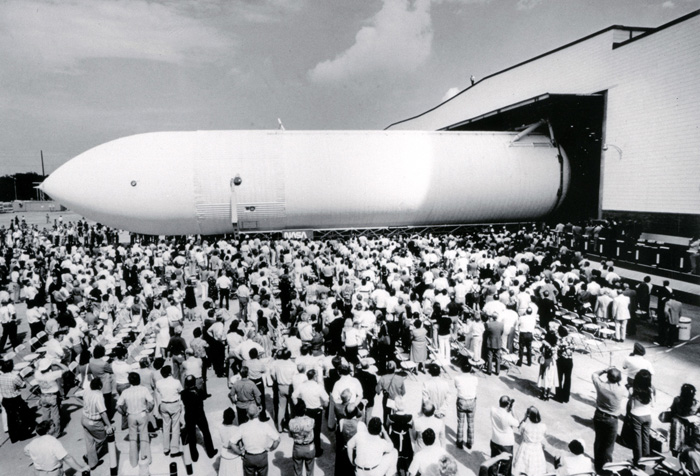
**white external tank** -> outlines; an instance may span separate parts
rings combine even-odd
[[[42,184],[42,189],[54,199],[78,213],[109,226],[147,234],[218,234],[239,231],[393,227],[516,221],[541,218],[554,210],[565,198],[571,173],[566,155],[542,135],[530,134],[514,142],[515,133],[495,132],[334,131],[195,131],[147,133],[119,139],[93,148],[63,165]]]

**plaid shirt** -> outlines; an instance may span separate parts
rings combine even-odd
[[[127,414],[133,414],[150,411],[154,405],[154,399],[148,390],[144,386],[139,385],[135,386],[132,386],[124,390],[120,396],[117,403],[118,408],[125,405]]]
[[[0,375],[0,396],[3,398],[15,398],[21,394],[20,389],[26,385],[16,372],[11,372],[9,373],[5,373]]]
[[[101,390],[88,390],[84,393],[83,400],[83,413],[85,417],[91,420],[101,420],[101,413],[106,412],[104,397]]]

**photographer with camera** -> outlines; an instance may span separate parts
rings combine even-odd
[[[508,453],[513,456],[514,448],[514,429],[518,427],[521,422],[514,416],[513,409],[514,399],[505,395],[499,398],[499,407],[491,407],[492,436],[490,444],[491,450],[491,457],[497,456],[503,453]],[[511,476],[512,457],[503,463],[501,467],[503,476]]]
[[[594,429],[595,433],[594,450],[594,460],[596,472],[601,473],[606,462],[611,462],[618,429],[618,417],[621,411],[622,403],[627,396],[626,387],[621,383],[622,377],[620,370],[614,367],[592,373],[592,380],[596,390],[596,410],[594,416]]]

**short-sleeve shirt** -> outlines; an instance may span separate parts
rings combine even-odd
[[[389,442],[377,435],[372,435],[367,432],[362,431],[357,433],[348,443],[348,454],[355,450],[355,465],[359,467],[368,468],[373,468],[377,466],[383,455],[389,452],[394,448]]]
[[[57,371],[38,372],[35,377],[42,394],[51,394],[59,392],[59,388],[58,381],[62,376],[62,371],[56,370]]]
[[[38,437],[26,445],[24,451],[26,455],[30,457],[36,469],[47,472],[55,470],[62,467],[62,460],[67,456],[67,452],[61,442],[51,435],[44,435]]]
[[[160,397],[161,402],[171,403],[172,402],[180,401],[180,393],[183,389],[180,380],[176,379],[171,376],[156,382],[156,389]]]
[[[261,422],[257,419],[253,419],[239,426],[241,434],[240,439],[243,443],[246,453],[257,454],[267,451],[275,441],[279,440],[280,436],[278,432],[273,428],[271,424]]]
[[[597,409],[605,413],[617,416],[621,410],[622,401],[626,398],[627,394],[626,388],[618,383],[610,383],[606,380],[604,381],[598,373],[592,375],[592,380],[597,392],[597,396],[596,401]]]

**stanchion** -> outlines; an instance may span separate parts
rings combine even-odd
[[[182,427],[181,431],[181,435],[182,449],[183,459],[185,466],[187,476],[193,474],[192,460],[191,458],[190,447],[187,440],[186,433]]]
[[[177,462],[171,462],[169,467],[170,469],[170,471],[169,476],[177,476],[178,474]]]
[[[118,476],[118,462],[116,449],[115,438],[115,433],[113,432],[107,436],[107,443],[108,451],[110,466],[110,476]]]

